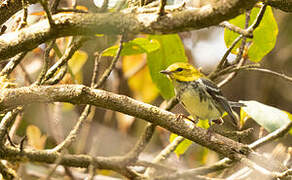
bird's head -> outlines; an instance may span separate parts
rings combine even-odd
[[[185,81],[194,81],[198,79],[203,76],[204,76],[201,72],[192,66],[191,64],[187,63],[178,62],[171,65],[166,69],[159,72],[164,74],[172,80]]]

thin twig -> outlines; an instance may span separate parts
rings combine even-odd
[[[226,28],[232,31],[244,36],[248,38],[253,38],[253,34],[248,31],[232,24],[227,21],[225,21],[221,23],[218,25],[224,28]]]
[[[165,14],[165,9],[164,9],[166,5],[166,2],[168,1],[164,0],[160,0],[159,13],[160,17],[161,16]]]
[[[2,25],[0,29],[1,29],[0,32],[0,36],[5,33],[6,29],[7,31],[7,26],[6,25]]]
[[[52,78],[55,72],[62,66],[67,63],[78,49],[82,46],[84,42],[88,40],[88,38],[84,37],[82,37],[75,41],[73,41],[71,42],[60,60],[56,63],[50,68],[45,76],[44,81],[46,81],[51,78]]]
[[[212,79],[212,80],[217,78],[223,75],[229,74],[231,73],[240,71],[246,69],[259,67],[261,65],[257,64],[250,64],[246,65],[239,67],[235,66],[237,65],[232,65],[227,67],[222,70],[211,76],[210,75],[210,79]]]
[[[263,17],[266,10],[267,4],[264,4],[261,8],[259,13],[258,13],[257,17],[255,21],[248,29],[249,32],[253,32],[259,25]]]
[[[241,46],[240,44],[239,51],[236,57],[235,62],[237,68],[243,66],[245,63],[247,59],[247,56],[243,56],[245,48],[246,42],[246,37],[242,37]],[[227,83],[228,82],[236,76],[236,73],[234,72],[232,73],[225,78],[224,80],[219,83],[218,82],[218,87],[220,87]],[[248,26],[250,18],[250,11],[247,11],[246,14],[245,29],[249,27]],[[224,66],[225,64],[223,64],[223,68]],[[241,34],[240,36],[242,36]],[[224,62],[226,63],[226,61]]]
[[[267,69],[255,67],[250,67],[246,68],[240,70],[251,71],[256,71],[265,73],[274,75],[279,77],[290,82],[292,82],[292,77],[286,76],[288,75],[283,74]]]
[[[101,7],[101,11],[104,12],[108,9],[109,0],[104,0],[102,6]]]
[[[22,153],[24,149],[24,144],[27,139],[27,138],[26,134],[25,136],[21,138],[19,149],[20,149],[20,153]]]
[[[91,87],[94,87],[95,83],[96,84],[98,76],[96,75],[98,75],[98,71],[102,55],[100,52],[99,54],[97,54],[95,55],[95,59],[93,73],[91,81]]]
[[[129,163],[132,162],[136,161],[141,152],[145,149],[146,146],[149,142],[150,141],[155,130],[156,125],[154,124],[152,124],[148,123],[143,133],[140,137],[139,139],[132,150],[126,155],[127,160],[128,158]]]
[[[243,37],[242,35],[239,36],[235,39],[231,45],[227,50],[221,59],[215,71],[214,71],[207,76],[211,79],[213,79],[217,76],[217,72],[221,70],[222,69],[224,64],[226,64],[228,55],[230,54],[232,50],[236,45]]]
[[[19,26],[18,29],[21,29],[25,27],[26,25],[27,27],[27,19],[28,13],[26,0],[22,0],[23,12],[23,16]]]
[[[7,139],[8,141],[11,146],[16,147],[11,138],[8,131],[6,129],[6,133]]]
[[[255,149],[268,143],[269,142],[274,140],[285,135],[292,127],[292,123],[291,120],[288,124],[280,128],[265,136],[252,143],[248,145],[250,148]]]
[[[64,157],[65,151],[61,151],[63,152],[60,152],[60,156],[56,159],[54,164],[52,168],[50,169],[46,178],[44,179],[49,180],[50,180],[52,176],[56,170],[57,168],[60,164],[62,160],[63,155]]]
[[[54,0],[51,4],[50,10],[52,13],[53,14],[57,13],[57,9],[59,5],[60,1],[61,0]]]
[[[40,85],[42,82],[47,72],[49,64],[50,58],[49,59],[50,52],[54,45],[55,41],[56,40],[52,41],[51,41],[45,51],[44,56],[44,63],[41,73],[40,73],[38,78],[36,82],[35,83],[36,85]]]
[[[4,140],[6,132],[8,131],[13,124],[17,115],[18,115],[18,113],[22,112],[23,108],[16,108],[11,111],[6,113],[5,115],[2,119],[0,125],[0,143],[2,146],[5,142],[5,138]]]
[[[83,111],[77,122],[74,127],[70,132],[68,136],[65,139],[65,140],[60,143],[54,148],[51,150],[49,151],[52,152],[59,152],[63,150],[65,148],[69,147],[75,140],[76,139],[79,132],[90,111],[90,105],[87,105]]]
[[[62,65],[64,66],[61,66],[57,74],[53,77],[48,80],[47,80],[42,84],[52,85],[56,84],[62,80],[67,72],[68,66],[66,65]]]
[[[49,23],[51,27],[52,28],[55,24],[54,20],[53,20],[51,12],[48,6],[48,1],[46,0],[39,0],[39,1],[43,8],[46,13],[48,20]]]
[[[122,50],[123,46],[124,37],[123,34],[120,40],[119,47],[120,48],[118,48],[116,56],[114,57],[110,65],[105,71],[99,80],[94,86],[94,88],[97,88],[101,87],[108,77],[115,66],[120,56],[120,54]]]
[[[159,153],[152,161],[153,164],[157,164],[161,161],[166,159],[177,147],[185,138],[181,136],[177,136],[174,140]],[[154,168],[147,168],[144,174],[147,177],[151,177],[153,173]]]
[[[51,150],[50,151],[54,152],[58,152],[63,150],[63,149],[67,148],[74,142],[82,127],[90,112],[91,107],[90,105],[86,105],[79,118],[73,129],[70,132],[65,139],[54,148]],[[97,76],[99,64],[100,62],[101,54],[97,56],[96,55],[95,61],[93,73],[91,80],[91,87],[94,87]]]
[[[18,177],[16,172],[14,171],[16,170],[14,170],[1,161],[0,162],[0,172],[4,179],[9,180],[19,179],[19,177]]]
[[[27,51],[23,52],[22,52],[17,55],[10,60],[2,70],[0,73],[0,76],[8,76],[15,68],[21,61],[25,56],[27,53]]]

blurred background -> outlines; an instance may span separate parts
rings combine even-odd
[[[83,153],[100,156],[123,155],[131,149],[144,129],[146,122],[123,114],[103,109],[93,107],[77,140],[70,149],[70,153]],[[63,103],[53,103],[51,104],[32,105],[27,107],[22,116],[18,118],[14,126],[17,135],[12,138],[17,142],[26,134],[31,131],[40,131],[38,134],[40,141],[36,143],[40,149],[53,147],[64,139],[73,127],[84,107]],[[243,100],[254,100],[292,113],[292,84],[277,77],[257,72],[239,72],[236,77],[222,88],[223,94],[229,99],[234,101]],[[129,96],[139,100],[159,106],[163,101],[156,86],[152,83],[147,66],[146,54],[131,56],[123,56],[102,88],[112,92]],[[186,54],[190,62],[197,67],[202,67],[202,71],[207,74],[214,70],[227,49],[224,42],[224,29],[219,27],[211,27],[195,31],[185,32],[179,34],[184,45]],[[96,54],[113,45],[118,43],[119,37],[99,35],[84,44],[80,50],[76,52],[69,65],[73,73],[68,73],[60,84],[77,83],[85,84],[89,87]],[[260,63],[262,67],[292,76],[292,22],[292,15],[279,10],[273,9],[279,30],[276,46]],[[42,68],[44,50],[47,44],[43,44],[27,54],[21,63],[14,71],[10,78],[19,86],[26,86],[35,81]],[[178,157],[174,154],[166,161],[173,167],[180,169],[194,167],[215,162],[221,157],[217,154],[194,144],[184,155]],[[142,154],[141,159],[152,160],[169,142],[169,132],[158,127],[156,133],[146,151]],[[43,18],[43,11],[40,5],[29,6],[29,24]],[[95,12],[104,2],[97,0],[95,1],[77,1],[78,5],[90,12]],[[20,12],[15,15],[5,24],[8,28],[6,32],[13,31],[22,12]],[[255,127],[256,131],[248,141],[250,142],[259,136],[260,127],[250,119],[243,128]],[[112,57],[102,57],[99,72],[99,77],[111,62]],[[62,53],[66,48],[70,37],[57,39],[57,44]],[[190,6],[199,7],[211,2],[191,1],[186,4]],[[172,111],[176,113],[186,113],[181,106],[177,105]],[[71,7],[71,0],[62,0],[60,6]],[[51,60],[51,65],[59,59],[53,52],[50,56]],[[290,136],[281,141],[287,148],[292,142],[287,140]],[[264,147],[265,151],[271,151],[275,143]],[[109,1],[109,7],[115,7],[117,1]],[[231,63],[235,56],[231,55],[228,59]],[[1,63],[2,69],[6,63]],[[138,35],[143,38],[147,35]],[[171,1],[167,3],[177,3]]]

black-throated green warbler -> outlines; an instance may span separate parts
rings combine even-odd
[[[197,119],[208,120],[210,127],[212,122],[223,123],[222,116],[225,111],[231,118],[234,125],[238,128],[238,121],[231,108],[231,106],[243,106],[239,103],[235,102],[230,102],[222,95],[221,91],[215,83],[210,80],[198,70],[188,63],[174,63],[165,70],[161,71],[161,73],[165,74],[172,82],[174,86],[176,96],[180,102],[195,120],[197,123]]]

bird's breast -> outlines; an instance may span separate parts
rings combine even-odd
[[[188,112],[194,117],[197,117],[201,119],[207,119],[212,120],[217,119],[221,116],[221,112],[217,109],[213,103],[213,101],[208,94],[204,94],[207,93],[207,92],[200,88],[200,87],[193,83],[186,83],[178,85],[180,84],[175,85],[175,88],[176,94],[179,100],[183,105]]]

